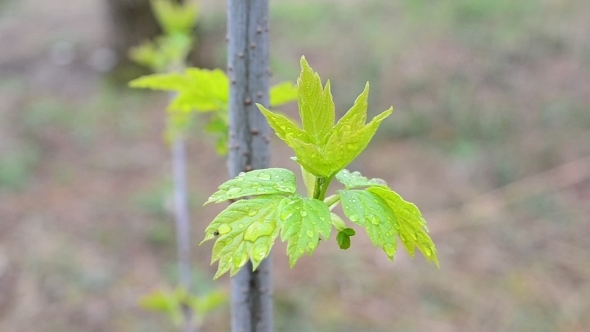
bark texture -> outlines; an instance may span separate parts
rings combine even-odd
[[[269,167],[270,158],[269,139],[270,129],[265,119],[254,103],[259,103],[268,107],[269,97],[269,77],[268,0],[228,0],[228,57],[227,70],[231,81],[229,110],[230,130],[230,150],[228,161],[229,177],[236,177],[240,172]],[[231,281],[232,293],[232,332],[271,332],[273,328],[271,261],[268,259],[263,261],[256,271],[252,271],[252,266],[249,262]]]

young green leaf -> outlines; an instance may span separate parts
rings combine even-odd
[[[294,174],[289,170],[278,168],[271,168],[269,169],[255,170],[245,173],[241,173],[235,178],[227,181],[219,186],[219,190],[212,195],[205,204],[208,204],[213,202],[218,203],[232,199],[236,199],[248,196],[260,195],[283,194],[292,194],[296,192],[296,179]]]
[[[401,239],[404,246],[410,255],[413,257],[416,246],[421,251],[427,260],[439,266],[437,255],[437,251],[433,242],[427,233],[426,223],[417,207],[413,204],[406,201],[399,195],[388,188],[378,187],[369,187],[366,191],[382,199],[393,212],[396,217],[395,229]]]
[[[225,292],[218,290],[207,293],[207,294],[198,297],[194,296],[188,298],[188,303],[198,316],[204,317],[208,315],[208,314],[224,305],[228,301],[228,296]]]
[[[184,75],[179,73],[171,73],[167,74],[153,74],[140,77],[129,82],[129,86],[133,88],[147,88],[155,90],[180,90],[184,88],[190,82],[188,78]]]
[[[325,139],[328,135],[330,130],[334,124],[335,112],[335,108],[330,90],[330,84],[328,80],[324,89],[319,76],[309,65],[304,56],[300,61],[302,70],[298,81],[298,99],[299,111],[302,122],[303,128],[314,140],[318,144],[323,144]]]
[[[196,22],[198,14],[196,3],[179,3],[169,0],[150,0],[151,4],[152,10],[160,26],[167,34],[184,33],[188,34]]]
[[[298,162],[310,173],[317,177],[331,179],[363,151],[372,138],[381,122],[392,113],[392,109],[387,110],[374,118],[369,123],[365,125],[367,110],[368,84],[348,113],[343,116],[334,127],[334,106],[331,95],[329,81],[323,89],[319,76],[309,65],[303,56],[301,62],[302,71],[298,80],[299,104],[299,109],[303,130],[292,121],[283,116],[271,112],[259,105],[260,109],[279,138],[286,142],[294,151]]]
[[[280,229],[279,221],[277,217],[278,207],[286,197],[278,195],[266,195],[247,200],[240,200],[232,204],[218,215],[205,230],[206,234],[204,241],[218,237],[213,248],[212,263],[219,261],[218,269],[214,279],[229,271],[231,276],[235,275],[244,264],[250,259],[254,269],[268,256]]]
[[[286,198],[282,201],[279,207],[279,217],[283,228],[281,234],[282,241],[288,240],[287,253],[289,255],[290,267],[294,266],[298,259],[306,252],[311,255],[317,246],[321,235],[325,239],[329,238],[331,231],[331,225],[330,212],[326,204],[322,201],[311,198],[304,198],[298,195],[294,195]]]
[[[361,175],[361,173],[357,171],[351,173],[351,172],[346,169],[344,169],[336,174],[336,180],[345,185],[346,189],[350,189],[362,187],[375,186],[385,186],[388,184],[384,180],[376,178],[369,179]]]
[[[272,112],[260,104],[256,104],[260,110],[266,118],[269,124],[273,129],[278,137],[289,145],[288,137],[296,138],[304,141],[305,142],[311,142],[311,138],[310,138],[308,133],[300,129],[298,125],[288,118],[286,116]]]
[[[351,228],[346,228],[338,232],[337,237],[337,242],[340,248],[344,250],[345,250],[349,248],[351,243],[350,237],[355,235],[357,233]]]
[[[394,227],[396,221],[395,216],[386,203],[381,198],[366,191],[358,190],[339,190],[338,192],[345,215],[352,221],[364,227],[369,237],[375,246],[380,246],[392,261],[397,245],[395,228]]]
[[[288,145],[294,149],[296,156],[296,161],[310,173],[317,177],[331,178],[333,173],[337,171],[335,165],[324,157],[324,152],[321,147],[289,135],[287,135],[287,139]]]
[[[363,125],[361,129],[355,130],[353,125],[341,124],[342,120],[334,127],[324,149],[325,151],[324,158],[330,161],[333,166],[333,175],[351,163],[366,147],[374,135],[381,122],[392,113],[393,109],[391,108],[373,118],[369,124]]]

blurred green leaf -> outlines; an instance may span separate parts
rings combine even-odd
[[[296,85],[291,82],[284,82],[278,84],[271,87],[270,92],[270,101],[269,103],[270,107],[276,107],[288,103],[297,99],[298,94],[298,90]]]
[[[198,14],[198,8],[195,2],[185,1],[182,3],[170,0],[151,0],[151,7],[158,22],[164,31],[168,34],[173,34],[177,33],[190,34],[191,30],[196,25]]]

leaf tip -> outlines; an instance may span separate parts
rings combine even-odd
[[[304,55],[302,55],[300,59],[300,64],[302,68],[305,67],[309,67],[309,65]]]

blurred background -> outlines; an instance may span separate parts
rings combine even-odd
[[[338,114],[343,115],[367,82],[371,81],[370,114],[374,115],[393,105],[397,111],[383,123],[373,143],[350,169],[387,180],[393,189],[422,209],[439,252],[440,270],[399,250],[393,264],[359,232],[348,251],[341,251],[334,240],[322,244],[312,257],[303,257],[294,269],[289,269],[282,242],[274,246],[276,332],[418,331],[590,331],[590,314],[590,133],[590,2],[583,0],[279,0],[271,1],[271,59],[275,82],[297,79],[300,55],[304,55],[324,79],[331,79]],[[131,331],[136,332],[177,331],[166,317],[140,309],[137,299],[155,289],[170,287],[177,282],[175,237],[170,206],[169,149],[162,138],[166,94],[129,90],[124,82],[143,73],[123,62],[127,47],[157,33],[143,0],[0,0],[0,331]],[[189,138],[192,215],[195,242],[201,240],[204,228],[224,206],[201,206],[226,176],[225,159],[215,154],[214,139],[197,132]],[[199,66],[225,68],[225,1],[201,0],[196,61]],[[209,266],[211,242],[193,249],[197,284],[228,289],[229,277],[211,281],[216,266]],[[297,170],[285,145],[273,138],[273,166]],[[229,331],[227,307],[208,317],[203,331]],[[295,104],[281,110],[296,113]]]

